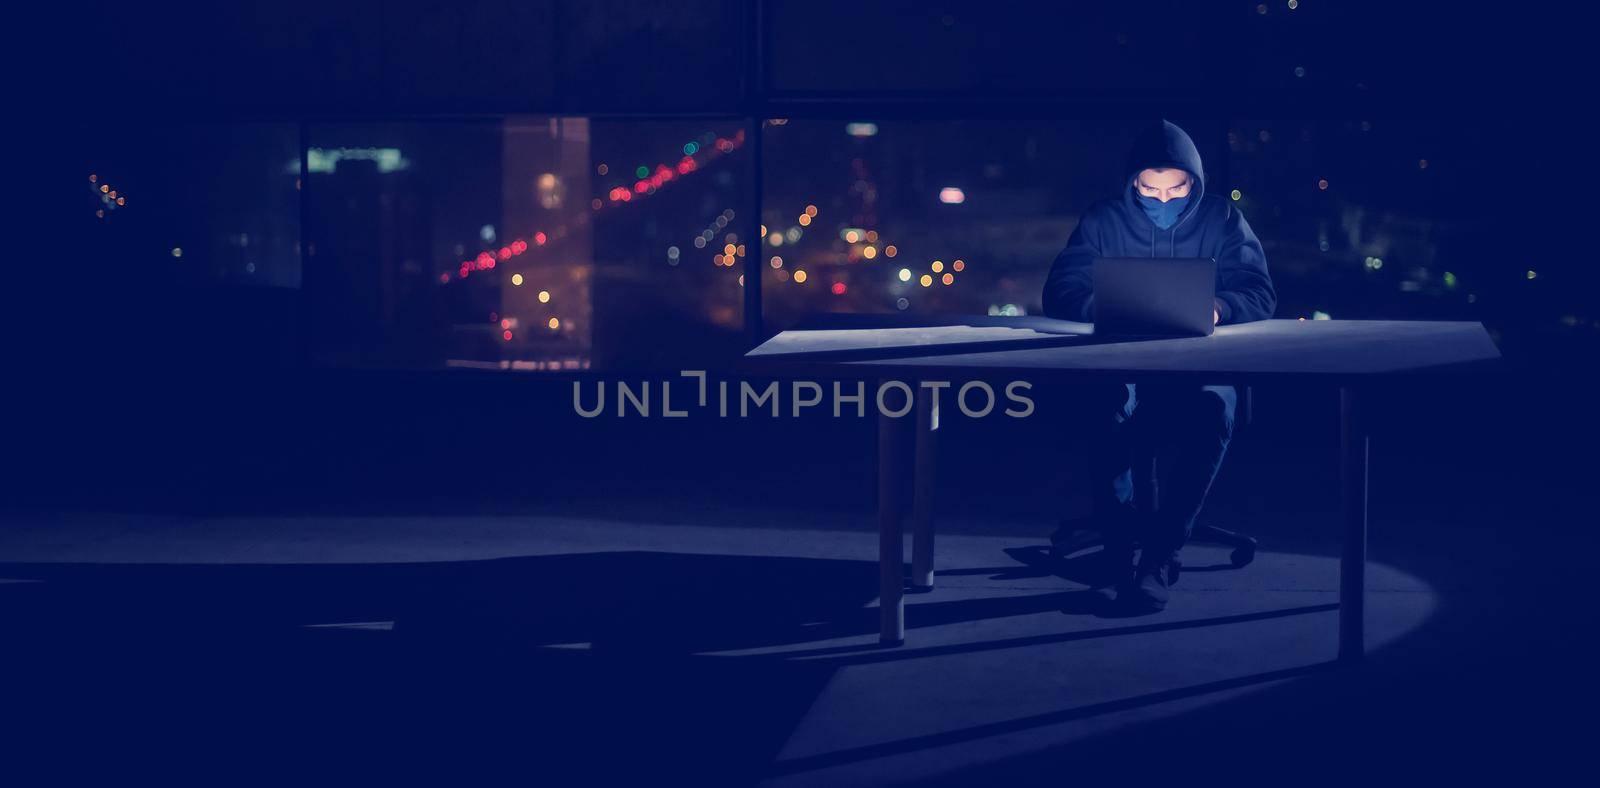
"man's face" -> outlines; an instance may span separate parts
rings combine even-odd
[[[1160,201],[1164,203],[1172,199],[1188,197],[1191,186],[1191,178],[1186,170],[1174,168],[1153,168],[1141,170],[1136,179],[1136,185],[1140,194]]]

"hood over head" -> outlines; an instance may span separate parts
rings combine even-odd
[[[1183,129],[1169,121],[1162,120],[1137,134],[1130,148],[1126,161],[1128,175],[1123,198],[1130,209],[1142,214],[1134,184],[1139,171],[1152,168],[1180,168],[1190,173],[1193,181],[1187,205],[1176,221],[1180,223],[1197,209],[1205,192],[1205,177],[1200,154],[1193,141]]]

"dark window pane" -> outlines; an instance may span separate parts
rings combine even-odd
[[[750,233],[739,224],[738,211],[749,202],[741,123],[696,121],[602,122],[585,118],[525,116],[492,121],[319,125],[310,130],[311,204],[315,241],[309,280],[317,360],[335,365],[531,369],[617,369],[707,362],[736,352],[743,321],[739,258],[722,256],[722,245]]]
[[[80,128],[70,154],[81,161],[82,216],[92,221],[92,253],[97,259],[111,260],[144,284],[273,286],[294,288],[300,285],[298,193],[299,165],[297,125],[286,123],[147,125],[118,123],[114,128]]]

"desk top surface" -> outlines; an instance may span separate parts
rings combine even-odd
[[[1479,322],[1331,320],[1271,320],[1219,327],[1212,336],[1164,339],[1113,339],[1095,336],[1089,324],[1034,318],[967,318],[853,315],[821,318],[800,329],[784,331],[746,354],[746,370],[779,374],[822,374],[852,377],[930,373],[965,375],[1008,372],[1193,376],[1226,379],[1290,377],[1362,377],[1460,368],[1500,358],[1497,347]]]

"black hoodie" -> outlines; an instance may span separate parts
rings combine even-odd
[[[1097,202],[1084,213],[1067,244],[1051,266],[1043,293],[1043,309],[1049,317],[1086,322],[1093,320],[1093,263],[1099,257],[1172,257],[1216,259],[1217,310],[1222,324],[1248,322],[1271,317],[1277,303],[1262,247],[1243,216],[1226,198],[1205,194],[1205,176],[1200,156],[1191,138],[1179,127],[1165,120],[1137,136],[1127,159],[1128,179],[1120,197]],[[1148,168],[1182,168],[1193,176],[1189,200],[1170,229],[1160,230],[1138,203],[1134,183],[1139,172]]]

